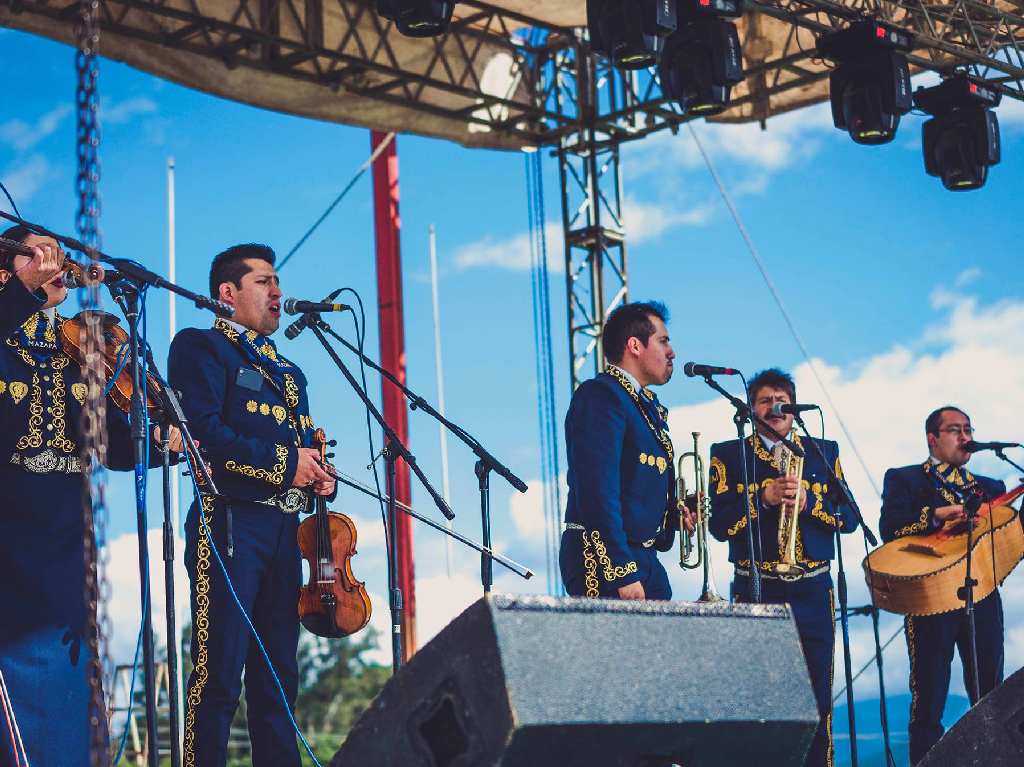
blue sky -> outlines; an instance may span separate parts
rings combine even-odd
[[[1012,102],[1000,107],[1004,156],[981,191],[953,195],[924,173],[920,150],[920,117],[907,116],[892,145],[860,147],[832,127],[824,106],[771,119],[767,128],[699,124],[698,129],[741,214],[866,463],[863,471],[842,439],[847,470],[870,523],[877,519],[878,500],[871,488],[887,467],[920,461],[925,455],[921,423],[932,406],[954,399],[968,409],[985,438],[1021,439],[1023,310],[1017,273],[1022,226],[1016,185],[1024,168],[1024,108]],[[101,68],[104,249],[166,274],[166,162],[176,159],[178,281],[204,292],[211,255],[238,241],[263,241],[286,253],[370,153],[368,131],[268,112],[199,94],[105,59]],[[402,135],[399,144],[408,382],[428,398],[436,398],[427,249],[427,225],[438,227],[447,412],[527,480],[540,477],[529,274],[524,249],[527,218],[522,154],[466,150],[451,143]],[[685,130],[650,138],[623,151],[632,298],[662,298],[673,311],[672,335],[679,358],[729,364],[751,372],[773,364],[795,370],[806,401],[822,397]],[[7,109],[0,117],[0,172],[25,216],[71,233],[74,207],[73,51],[66,46],[4,29]],[[367,175],[281,274],[286,295],[317,298],[335,287],[354,286],[369,308],[368,350],[377,355],[372,203]],[[310,377],[314,417],[339,441],[337,464],[344,471],[368,482],[365,424],[357,402],[310,337],[281,346]],[[445,576],[444,549],[436,533],[416,530],[421,636],[431,635],[477,596],[475,556],[456,553],[453,578]],[[496,479],[491,500],[498,548],[539,571],[529,584],[501,574],[497,586],[512,591],[544,591],[544,559],[538,493],[512,499],[506,484]],[[116,606],[119,652],[133,643],[137,588],[131,572],[134,523],[128,478],[117,477],[112,492]],[[709,441],[730,438],[730,417],[703,385],[680,376],[662,389],[678,446],[698,427]],[[354,568],[375,596],[376,621],[387,618],[381,536],[375,507],[344,491],[339,507],[358,520],[362,543]],[[452,501],[460,531],[480,536],[473,456],[451,440]],[[564,276],[557,267],[551,276],[559,420],[567,404]],[[414,412],[410,443],[426,473],[440,485],[437,431],[432,421]],[[1008,601],[1008,671],[1024,663],[1024,600]],[[166,351],[166,294],[150,295],[151,341],[160,360]],[[545,158],[548,226],[559,227],[556,163]],[[905,689],[905,651],[897,645],[887,653],[889,689]],[[861,542],[852,540],[847,556],[854,600],[865,600],[859,574]],[[700,586],[668,561],[679,598],[695,597]],[[179,325],[207,325],[211,319],[179,301]],[[159,484],[153,475],[150,525],[159,525]],[[719,589],[728,590],[724,550],[717,548]],[[855,634],[857,658],[870,655],[866,629]],[[426,495],[414,487],[414,506],[432,515]],[[834,412],[828,410],[828,436],[840,436]],[[1006,476],[995,464],[979,461],[971,467]],[[549,239],[550,259],[561,260],[560,240]],[[334,324],[351,337],[351,320],[343,315]],[[868,681],[857,694],[877,695]]]

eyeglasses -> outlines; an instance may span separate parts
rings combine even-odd
[[[971,438],[974,434],[974,429],[970,426],[951,425],[946,427],[941,428],[937,431],[959,436],[962,434]]]

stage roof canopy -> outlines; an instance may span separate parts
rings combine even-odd
[[[577,76],[583,43],[574,29],[585,25],[585,0],[506,0],[458,2],[452,31],[438,40],[405,38],[375,13],[373,0],[99,0],[102,54],[174,82],[226,98],[287,113],[377,129],[441,137],[469,146],[513,149],[555,143],[578,132],[588,112],[577,102],[585,82]],[[1020,97],[1022,91],[1024,28],[1020,0],[765,0],[754,4],[738,22],[747,79],[733,90],[733,107],[714,120],[733,122],[757,121],[828,98],[827,64],[813,58],[815,35],[868,12],[916,32],[912,66],[942,69],[964,62],[994,81],[1005,94]],[[685,120],[661,95],[655,77],[644,72],[607,103],[599,103],[593,128],[611,140],[637,138]],[[78,0],[19,0],[0,7],[0,23],[73,45]]]

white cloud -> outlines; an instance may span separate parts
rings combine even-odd
[[[134,655],[141,616],[141,594],[139,582],[138,537],[135,533],[127,533],[112,540],[108,546],[110,558],[107,573],[112,595],[108,609],[113,632],[109,645],[111,658],[117,664],[130,664]],[[164,572],[162,554],[163,546],[162,529],[154,528],[149,531],[147,540],[150,557],[150,590],[152,602],[151,610],[156,646],[164,646],[166,634]],[[183,627],[189,613],[189,581],[183,565],[184,542],[178,538],[175,542],[176,562],[174,584],[178,628]]]
[[[985,439],[1020,439],[1024,401],[1024,301],[1012,300],[981,307],[974,298],[947,296],[935,303],[936,322],[912,348],[897,345],[855,365],[841,368],[816,359],[815,364],[854,439],[868,471],[858,463],[851,445],[840,431],[835,412],[824,404],[828,437],[839,441],[845,472],[868,525],[878,534],[879,500],[874,488],[880,487],[885,469],[922,461],[927,454],[923,432],[924,417],[935,407],[952,401],[965,409]],[[711,443],[735,438],[731,405],[716,398],[696,405],[673,408],[669,419],[675,435],[701,430],[704,452]],[[1008,674],[1024,665],[1024,568],[1018,568],[1002,590],[1006,606],[1006,669]],[[844,559],[850,585],[850,605],[869,602],[861,567],[864,551],[860,534],[844,537]],[[906,643],[897,638],[885,656],[887,689],[897,694],[907,688]],[[863,618],[851,619],[854,667],[870,659],[874,648],[870,622]],[[801,401],[827,402],[807,363],[793,369]],[[971,469],[1016,484],[1016,474],[991,456],[976,456]],[[670,567],[677,597],[692,600],[700,590],[699,576]],[[725,544],[712,543],[717,583],[727,591],[731,574]],[[883,641],[902,625],[899,617],[884,614],[881,633]],[[878,691],[868,673],[856,686],[857,696],[874,697]],[[963,687],[954,670],[954,691]],[[842,664],[837,661],[837,681],[842,679]]]
[[[63,121],[72,111],[72,104],[61,104],[43,115],[33,124],[17,118],[0,123],[0,143],[7,144],[18,152],[24,152],[31,149],[44,139],[54,133]]]
[[[697,226],[706,224],[713,214],[714,206],[710,204],[679,207],[627,198],[623,205],[624,228],[629,242],[638,243],[657,238],[666,232],[679,226]],[[531,266],[530,238],[528,234],[518,234],[505,239],[500,239],[489,236],[459,248],[453,256],[458,269],[482,267],[498,268],[514,271],[527,271]],[[564,272],[563,239],[562,225],[555,223],[548,223],[545,228],[545,235],[550,273],[560,273]]]
[[[825,103],[773,117],[767,120],[764,131],[758,123],[729,124],[719,123],[694,123],[693,127],[714,164],[725,159],[741,162],[744,166],[767,171],[776,171],[788,166],[797,160],[812,156],[818,151],[822,139],[834,130],[829,104]],[[644,175],[664,172],[674,166],[690,169],[704,166],[704,161],[688,130],[683,130],[678,135],[662,132],[628,147],[624,156],[629,173]]]
[[[2,180],[16,203],[20,203],[21,207],[39,191],[53,176],[53,170],[48,160],[41,154],[32,154],[14,164],[4,172]]]
[[[107,105],[102,110],[100,116],[101,124],[124,124],[138,116],[157,112],[157,104],[148,98],[140,96]]]
[[[544,500],[548,487],[540,479],[532,479],[527,482],[528,489],[526,493],[512,493],[509,497],[509,510],[516,532],[521,539],[539,545],[543,545],[547,521],[544,515]],[[564,490],[566,486],[566,478],[564,473],[559,476],[559,485],[563,490],[560,495],[562,507],[559,511],[559,519],[562,519],[565,504],[567,499]]]
[[[479,267],[489,267],[517,271],[525,271],[531,268],[530,236],[526,234],[518,234],[505,239],[499,239],[489,236],[459,248],[454,255],[455,264],[460,269]],[[550,272],[564,272],[563,240],[561,224],[549,223],[545,227],[545,234],[549,267]]]
[[[687,208],[676,208],[668,205],[642,202],[632,198],[626,198],[623,207],[623,214],[626,234],[629,242],[638,243],[648,240],[655,239],[667,231],[683,225],[698,226],[709,222],[715,206],[708,204]]]

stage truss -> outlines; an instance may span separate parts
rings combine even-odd
[[[655,72],[622,73],[591,55],[582,29],[584,0],[460,2],[449,34],[437,39],[411,41],[375,13],[370,0],[98,0],[102,34],[101,53],[177,82],[222,96],[296,114],[376,128],[447,138],[471,147],[552,150],[558,157],[561,177],[572,385],[601,368],[598,337],[606,314],[627,297],[628,279],[619,162],[619,145],[664,130],[675,130],[688,119],[662,96]],[[759,121],[827,98],[828,65],[814,57],[814,36],[865,16],[879,18],[913,32],[912,68],[949,72],[958,67],[987,80],[1006,97],[1024,100],[1024,4],[1019,0],[756,0],[739,22],[747,80],[735,89],[732,107],[714,120],[725,122]],[[73,44],[77,0],[0,0],[0,23]]]

